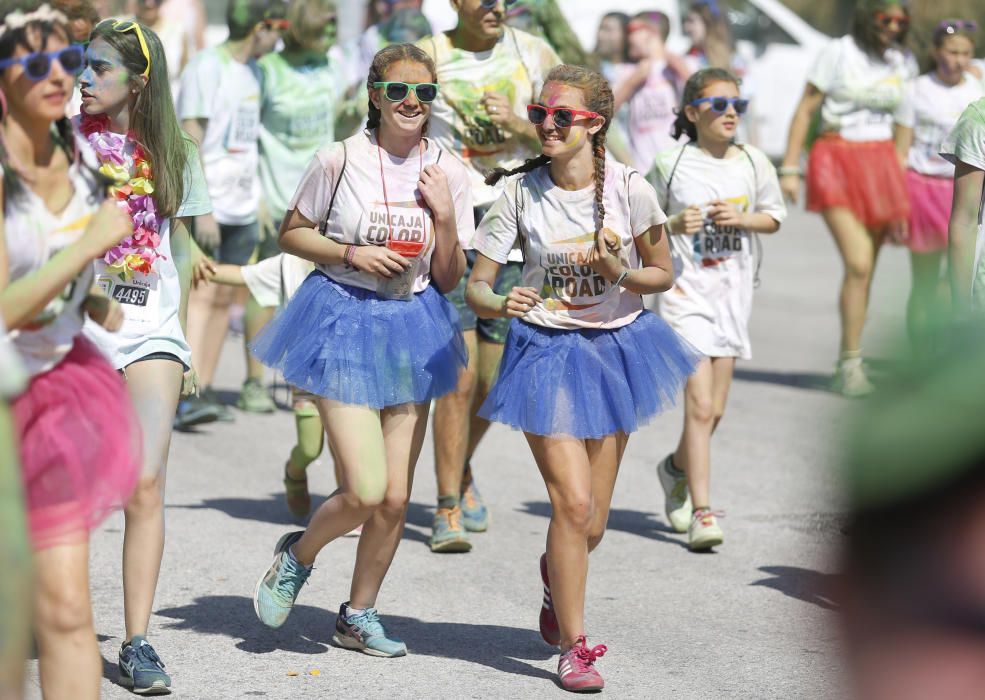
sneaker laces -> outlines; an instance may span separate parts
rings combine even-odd
[[[590,668],[598,658],[604,656],[607,651],[607,645],[601,644],[588,648],[585,637],[580,637],[575,646],[573,646],[569,652],[574,654],[573,665],[578,673],[585,673],[590,671]]]
[[[283,568],[278,577],[276,588],[277,594],[286,600],[293,601],[295,599],[298,592],[310,576],[312,570],[295,561],[289,553],[285,552]]]
[[[374,608],[368,608],[362,613],[351,618],[346,615],[346,622],[357,627],[362,631],[366,633],[367,638],[378,637],[386,638],[386,634],[377,610]]]
[[[461,510],[458,508],[442,508],[437,510],[437,515],[445,519],[447,523],[448,529],[455,530],[460,530],[462,527],[459,521],[461,514]]]
[[[152,646],[148,643],[143,643],[135,647],[131,646],[135,656],[138,660],[144,663],[148,663],[154,665],[163,671],[165,667],[160,658]]]
[[[692,519],[697,520],[701,520],[702,524],[707,524],[705,519],[710,516],[716,518],[725,517],[726,515],[724,511],[719,510],[715,511],[708,509],[702,509],[693,511]]]

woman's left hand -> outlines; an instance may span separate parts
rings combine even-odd
[[[620,248],[618,236],[613,232],[607,229],[603,229],[597,238],[596,243],[589,256],[588,264],[598,274],[610,282],[614,282],[621,274],[625,268],[618,256]]]
[[[435,221],[443,221],[454,220],[455,214],[454,205],[446,176],[443,171],[438,165],[433,164],[425,167],[421,174],[418,186],[424,200],[431,211]]]
[[[181,398],[186,398],[199,395],[200,389],[197,374],[194,368],[192,367],[184,373],[183,378],[181,392],[180,394]]]

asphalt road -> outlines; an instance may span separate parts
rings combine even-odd
[[[591,561],[587,613],[589,641],[609,646],[599,666],[607,682],[606,696],[617,698],[844,698],[834,610],[827,594],[836,567],[840,510],[836,464],[839,424],[850,419],[852,404],[824,389],[837,349],[836,287],[841,273],[832,243],[817,217],[795,212],[777,236],[764,239],[765,257],[753,321],[754,360],[740,364],[726,415],[713,447],[713,505],[724,510],[725,543],[715,554],[692,555],[665,522],[654,464],[674,446],[681,423],[680,410],[661,417],[631,438],[615,495],[608,533]],[[435,494],[430,438],[421,459],[405,536],[378,603],[390,629],[407,642],[411,655],[400,659],[377,659],[332,647],[329,642],[336,609],[346,596],[357,541],[342,539],[324,550],[289,622],[279,631],[266,630],[255,618],[250,595],[278,537],[292,527],[282,504],[279,478],[293,435],[293,417],[286,410],[269,417],[236,413],[236,422],[174,436],[167,494],[168,541],[150,636],[174,677],[175,696],[186,698],[497,698],[565,696],[552,680],[557,656],[538,638],[537,619],[541,594],[537,562],[543,549],[549,513],[546,493],[521,434],[494,426],[473,461],[478,483],[493,512],[490,532],[474,536],[474,551],[463,555],[433,555],[426,546]],[[92,581],[97,629],[105,662],[104,697],[123,698],[130,694],[113,683],[123,627],[120,563],[122,516],[111,517],[92,537]],[[900,327],[909,272],[904,252],[890,249],[880,262],[866,347],[876,359],[890,356]],[[232,403],[244,372],[241,348],[235,338],[227,343],[217,389]],[[323,498],[335,487],[329,458],[309,469],[313,492]],[[29,697],[40,697],[32,662]]]

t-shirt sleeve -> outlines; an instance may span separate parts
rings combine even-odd
[[[216,61],[210,60],[208,54],[203,52],[198,58],[188,65],[182,73],[177,106],[178,117],[182,120],[195,119],[211,119],[215,110],[215,98],[219,91],[221,72]]]
[[[505,264],[517,238],[518,230],[516,215],[516,195],[519,181],[512,181],[507,183],[502,193],[483,218],[477,229],[471,246],[480,253],[500,264]]]
[[[281,302],[281,291],[282,285],[281,276],[283,253],[266,259],[255,264],[242,266],[241,271],[246,285],[253,297],[261,307],[269,308],[279,306]]]
[[[335,190],[337,181],[341,174],[344,154],[342,143],[335,143],[318,151],[306,170],[289,205],[289,210],[296,210],[307,219],[316,224],[323,222],[327,216],[332,195]]]
[[[765,154],[757,149],[750,149],[751,155],[756,172],[756,195],[755,212],[768,214],[772,218],[779,223],[783,222],[787,216],[787,208],[779,184],[776,170]]]
[[[960,161],[978,169],[985,170],[985,97],[967,107],[962,114],[957,123],[942,145],[940,155],[950,162],[955,164]]]
[[[628,184],[628,192],[630,208],[630,225],[633,237],[637,237],[645,233],[653,227],[666,223],[667,217],[660,205],[654,187],[635,171],[630,172]]]
[[[456,222],[458,238],[463,249],[468,250],[472,248],[472,243],[475,233],[475,218],[472,200],[472,194],[470,178],[468,173],[460,162],[452,157],[442,158],[440,164],[448,181],[450,193],[456,209]]]
[[[184,181],[184,193],[183,200],[176,214],[178,218],[185,217],[200,216],[211,213],[213,209],[198,148],[190,137],[184,136],[184,140],[187,156],[183,177]]]
[[[916,123],[915,110],[915,102],[916,82],[911,80],[906,84],[901,101],[896,110],[894,117],[896,123],[904,127],[912,129]]]
[[[820,52],[807,77],[807,81],[823,92],[828,92],[836,82],[838,65],[841,53],[841,39],[834,39]]]

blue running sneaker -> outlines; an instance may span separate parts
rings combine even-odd
[[[121,647],[118,663],[119,673],[119,684],[137,694],[144,695],[163,695],[170,694],[171,678],[164,671],[164,665],[151,644],[142,636],[134,636],[132,640]]]
[[[348,603],[343,603],[336,621],[336,630],[333,636],[333,643],[343,648],[360,651],[371,656],[384,657],[406,656],[407,652],[406,646],[402,641],[388,638],[376,608],[370,608],[354,615],[349,613]]]
[[[302,587],[310,575],[313,567],[306,567],[299,563],[289,551],[291,546],[301,538],[303,531],[297,531],[286,534],[279,540],[275,549],[275,558],[271,566],[259,580],[253,595],[255,612],[262,623],[272,628],[278,628],[285,622]]]
[[[485,532],[489,525],[489,513],[472,477],[471,466],[466,466],[463,482],[460,504],[462,515],[462,523],[468,532]]]

